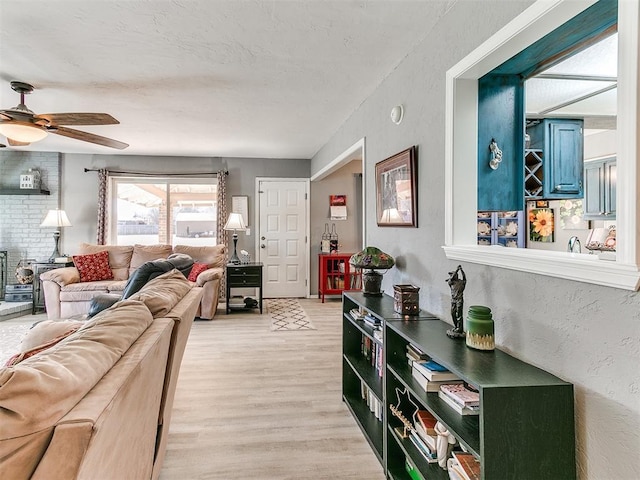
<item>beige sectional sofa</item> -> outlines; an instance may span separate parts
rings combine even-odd
[[[94,297],[107,293],[122,294],[128,279],[135,270],[146,262],[166,258],[173,253],[180,253],[190,255],[196,263],[207,263],[210,267],[198,275],[195,284],[203,288],[203,296],[196,317],[209,320],[214,318],[218,304],[221,280],[224,274],[224,267],[226,263],[226,245],[209,246],[160,245],[138,245],[128,246],[98,245],[82,243],[77,255],[92,254],[107,250],[109,255],[109,265],[113,273],[113,279],[87,282],[81,282],[77,267],[68,267],[52,270],[40,274],[48,319],[70,318],[88,313],[91,302]]]
[[[58,343],[43,350],[35,348],[36,353],[12,366],[0,368],[0,477],[14,480],[127,479],[157,479],[163,462],[177,378],[190,329],[201,299],[203,289],[186,280],[180,272],[173,270],[151,281],[129,299],[121,301],[87,321],[72,333],[55,339]],[[34,335],[59,323],[47,321],[33,328]]]

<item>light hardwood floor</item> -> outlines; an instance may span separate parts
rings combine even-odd
[[[234,312],[225,316],[223,304],[213,321],[198,321],[194,323],[187,345],[178,382],[165,460],[160,480],[223,479],[352,479],[383,480],[384,476],[379,463],[341,398],[341,346],[342,328],[340,300],[301,299],[301,304],[318,330],[271,332],[268,314]]]

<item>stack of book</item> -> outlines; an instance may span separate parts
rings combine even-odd
[[[440,386],[439,397],[453,409],[461,415],[479,415],[480,405],[479,392],[475,389],[467,384],[444,384]]]
[[[416,433],[423,441],[431,452],[436,452],[437,438],[437,434],[435,430],[435,426],[438,420],[427,410],[418,410],[414,416],[414,428]]]
[[[412,366],[414,361],[417,362],[425,360],[429,360],[429,356],[414,345],[409,343],[406,347],[407,352],[406,353],[407,359],[408,357],[408,362],[409,366]]]
[[[368,313],[364,315],[363,319],[365,323],[371,326],[379,326],[381,323],[380,319],[369,313]]]
[[[451,458],[448,459],[447,464],[447,468],[450,480],[481,480],[481,470],[480,463],[471,453],[454,451]]]
[[[412,361],[412,374],[414,378],[419,384],[425,392],[438,392],[441,385],[448,383],[460,383],[463,381],[459,377],[441,365],[431,360]]]
[[[378,421],[382,422],[383,418],[383,412],[384,410],[382,402],[378,400],[378,399],[372,390],[367,386],[365,382],[361,381],[361,397],[366,403],[370,410],[374,415]]]
[[[349,311],[350,316],[355,320],[363,320],[364,318],[365,313],[368,313],[361,307],[359,308],[354,308]]]
[[[409,435],[411,441],[423,457],[428,463],[437,463],[437,453],[436,449],[431,449],[421,437],[417,434],[415,430],[412,430]]]

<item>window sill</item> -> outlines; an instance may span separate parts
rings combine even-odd
[[[599,259],[597,255],[579,254],[541,250],[508,248],[497,246],[443,246],[447,259],[474,263],[566,279],[635,291],[640,286],[640,271],[636,265],[626,265],[619,262]]]

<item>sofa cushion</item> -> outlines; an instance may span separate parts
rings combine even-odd
[[[133,246],[111,245],[102,245],[82,243],[79,249],[79,254],[89,254],[107,250],[109,253],[109,264],[114,276],[114,280],[126,280],[129,275],[129,268],[134,248]]]
[[[160,244],[154,245],[144,245],[136,244],[133,248],[133,253],[130,264],[129,275],[130,275],[138,268],[147,262],[160,259],[165,259],[174,252],[171,245]]]
[[[183,253],[191,256],[196,263],[207,263],[209,267],[224,267],[226,263],[226,246],[221,244],[220,245],[210,246],[198,246],[176,245],[173,250],[176,253]]]
[[[82,326],[82,322],[72,326],[67,325],[65,329],[60,331],[56,335],[50,336],[43,341],[36,342],[30,348],[25,348],[25,342],[23,341],[19,352],[11,357],[6,363],[5,366],[13,366],[52,347],[78,330]],[[36,335],[35,338],[28,341],[33,342],[34,339],[37,341],[40,335]]]
[[[70,331],[74,331],[84,325],[85,321],[75,320],[45,320],[36,324],[27,332],[20,345],[20,351],[25,352],[50,341]]]
[[[196,282],[198,275],[209,268],[209,265],[206,263],[194,263],[194,264],[188,276],[188,280],[194,282]]]
[[[154,320],[144,303],[128,300],[119,303],[95,316],[77,331],[44,352],[33,356],[14,366],[0,369],[0,444],[3,440],[31,434],[51,427],[77,404],[113,366]]]
[[[193,286],[179,270],[175,269],[156,277],[148,282],[136,293],[131,296],[130,299],[144,302],[147,307],[151,312],[154,318],[166,316],[173,308],[188,292]]]
[[[101,280],[108,280],[113,279],[113,273],[109,265],[109,253],[105,251],[94,253],[95,254],[77,255],[72,256],[75,265],[78,270],[81,282],[89,282]]]

